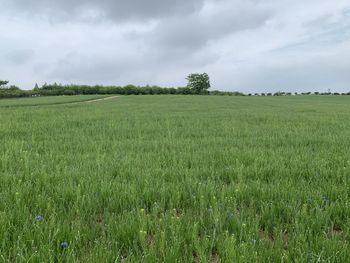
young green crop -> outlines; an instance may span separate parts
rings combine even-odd
[[[347,262],[350,255],[349,237],[350,215],[349,201],[350,143],[350,97],[332,96],[250,97],[186,96],[130,96],[110,100],[85,103],[11,107],[0,107],[0,259],[4,262],[247,262]],[[30,104],[36,105],[46,98],[33,98]]]
[[[0,102],[0,108],[5,107],[13,107],[34,106],[48,105],[65,104],[70,103],[87,101],[105,98],[111,96],[103,95],[80,95],[76,96],[65,96],[37,97],[31,98],[9,99],[1,99]]]

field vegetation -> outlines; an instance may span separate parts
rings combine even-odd
[[[0,100],[0,262],[348,262],[350,255],[349,235],[350,219],[350,96],[281,96],[275,97],[175,96],[122,96],[114,100],[98,101],[91,103],[70,103],[86,99],[79,97],[30,98],[21,100]]]
[[[84,102],[91,101],[99,99],[106,98],[110,97],[111,96],[103,95],[78,95],[76,96],[66,96],[50,97],[42,96],[44,97],[39,96],[35,98],[19,98],[5,99],[1,100],[0,104],[0,108],[5,107],[23,107],[32,106],[49,105],[64,104],[71,103]]]

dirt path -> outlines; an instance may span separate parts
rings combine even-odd
[[[77,102],[69,103],[70,104],[75,104],[90,103],[102,101],[114,99],[119,97],[121,96],[110,96],[112,97],[107,97],[103,98],[90,100]]]
[[[90,100],[82,102],[84,103],[89,103],[101,101],[113,99],[120,97],[118,96],[112,96],[110,97],[105,97],[105,98]]]

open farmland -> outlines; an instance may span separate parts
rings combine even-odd
[[[207,96],[123,96],[113,100],[97,101],[93,103],[72,103],[89,97],[47,97],[0,101],[0,262],[274,262],[347,262],[350,257],[349,233],[350,221],[350,96],[234,97]],[[89,99],[101,98],[91,95]]]
[[[0,101],[0,108],[5,107],[18,107],[29,106],[50,105],[65,104],[70,103],[85,102],[92,101],[100,99],[104,99],[109,97],[111,96],[101,95],[79,95],[77,96],[62,96],[42,97],[40,96],[35,98],[31,98],[9,99],[4,99]]]

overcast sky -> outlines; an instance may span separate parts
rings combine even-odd
[[[213,89],[250,92],[299,91],[350,91],[350,0],[344,0],[80,0],[0,0],[0,79],[6,79],[24,89],[32,89],[35,83],[41,85],[46,82],[117,85],[133,84],[140,85],[152,84],[164,86],[186,86],[185,76],[193,72],[206,72],[210,75]]]

